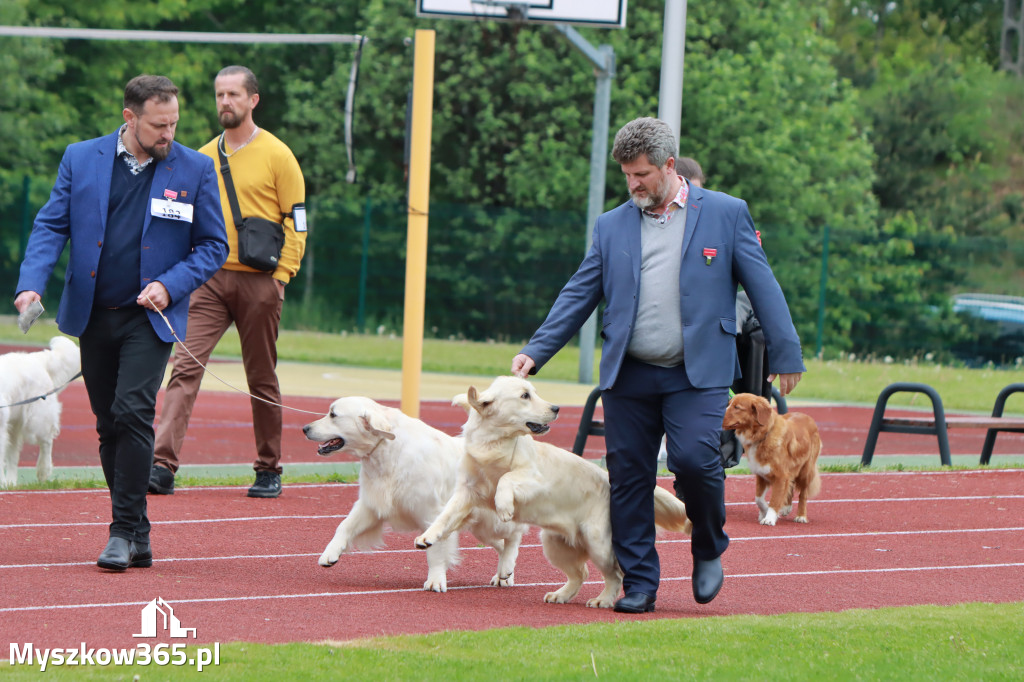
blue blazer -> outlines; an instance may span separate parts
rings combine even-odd
[[[801,373],[805,371],[799,340],[782,291],[769,266],[745,202],[725,194],[690,186],[679,285],[686,373],[692,385],[698,388],[727,387],[741,376],[735,341],[737,326],[735,307],[737,285],[741,283],[763,328],[771,373]],[[600,366],[600,389],[612,389],[626,355],[638,309],[641,260],[641,211],[631,200],[598,217],[593,232],[593,243],[579,268],[559,294],[546,319],[521,352],[535,361],[534,374],[579,330],[603,298],[606,302],[601,329],[603,344]]]
[[[116,159],[117,132],[106,136],[69,145],[64,154],[50,198],[37,214],[21,268],[17,292],[29,290],[42,294],[66,243],[70,240],[70,257],[56,320],[61,331],[78,338],[88,325],[95,294],[96,272],[105,235],[113,165]],[[153,216],[148,202],[142,234],[140,273],[123,273],[127,277],[138,276],[139,292],[151,281],[160,281],[168,291],[172,303],[163,311],[178,338],[185,339],[190,294],[219,270],[227,258],[228,246],[216,175],[211,158],[174,142],[167,158],[156,163],[149,199],[163,199],[165,189],[177,192],[176,203],[193,205],[192,223]],[[149,319],[160,339],[170,342],[176,339],[158,314],[148,310]]]

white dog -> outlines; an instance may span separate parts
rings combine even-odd
[[[81,363],[79,349],[71,339],[57,335],[51,339],[49,349],[31,353],[17,352],[0,356],[0,406],[0,432],[0,487],[9,487],[17,484],[18,464],[23,445],[28,443],[39,447],[36,471],[38,481],[45,482],[52,472],[52,445],[60,431],[61,405],[56,394],[80,371]]]
[[[565,603],[573,599],[588,576],[587,559],[591,560],[603,574],[605,587],[598,597],[588,600],[587,607],[611,608],[620,591],[623,575],[612,549],[609,503],[610,491],[607,472],[590,461],[547,443],[534,441],[530,434],[546,433],[559,408],[541,399],[528,381],[514,377],[499,377],[481,395],[471,386],[467,395],[457,396],[454,402],[468,408],[469,418],[464,428],[465,454],[457,488],[441,514],[415,543],[418,548],[430,548],[461,527],[468,516],[482,509],[496,509],[499,518],[540,526],[544,553],[551,564],[565,573],[568,581],[558,590],[545,595],[544,602]],[[669,492],[656,486],[654,500],[656,523],[663,528],[690,533],[691,528],[684,505]]]
[[[463,452],[462,439],[452,437],[416,419],[364,397],[349,397],[336,400],[325,417],[305,426],[303,430],[307,439],[320,442],[318,454],[325,456],[343,449],[360,459],[359,497],[349,514],[340,524],[319,560],[320,566],[329,567],[336,563],[342,553],[352,548],[372,547],[381,543],[385,522],[397,531],[422,531],[438,515],[455,488],[457,471]],[[497,586],[511,586],[514,582],[513,573],[522,535],[529,527],[511,522],[499,522],[493,511],[482,510],[466,523],[478,540],[494,548],[499,554],[498,569],[490,584]],[[455,533],[449,541],[427,551],[428,576],[423,589],[445,593],[447,570],[458,562],[458,537]]]

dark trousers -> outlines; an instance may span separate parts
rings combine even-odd
[[[150,525],[147,515],[146,493],[153,456],[155,405],[172,346],[157,336],[143,308],[133,307],[117,309],[93,309],[87,328],[79,338],[83,377],[96,423],[101,464],[111,497],[112,515],[109,535],[143,543],[149,543]]]
[[[611,519],[614,551],[624,574],[624,592],[644,592],[655,597],[660,579],[660,564],[655,545],[655,528],[653,508],[653,489],[656,484],[657,456],[663,432],[667,435],[668,467],[675,475],[676,495],[686,501],[687,513],[693,524],[691,554],[701,560],[712,560],[724,553],[729,541],[725,531],[724,473],[719,452],[721,426],[728,399],[728,388],[697,389],[690,384],[683,366],[668,368],[654,366],[626,357],[613,388],[602,392],[605,426],[606,460],[611,486]]]

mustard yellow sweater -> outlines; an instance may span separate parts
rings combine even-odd
[[[287,284],[298,272],[305,249],[306,231],[296,232],[293,218],[285,216],[293,211],[293,205],[305,202],[304,178],[298,163],[291,151],[285,144],[268,131],[261,129],[252,141],[234,153],[225,143],[225,148],[238,201],[243,217],[260,217],[282,223],[284,227],[285,241],[277,269],[273,272],[273,277]],[[230,250],[224,269],[257,272],[239,262],[237,249],[238,237],[220,170],[220,163],[217,151],[218,136],[198,150],[212,158],[217,169],[219,188]]]

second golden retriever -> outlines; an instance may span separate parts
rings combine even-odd
[[[600,594],[586,603],[590,607],[612,608],[621,588],[623,575],[612,549],[609,503],[610,491],[607,472],[590,461],[548,443],[535,441],[532,436],[546,433],[559,408],[541,399],[532,385],[522,378],[499,377],[481,394],[473,387],[453,401],[465,407],[470,415],[464,427],[465,453],[455,491],[438,518],[414,543],[419,548],[429,548],[459,529],[476,509],[495,509],[499,519],[540,526],[543,551],[550,563],[567,575],[567,582],[559,589],[545,594],[544,602],[565,603],[574,598],[588,577],[587,560],[592,561],[602,573],[606,585]],[[685,506],[668,491],[656,486],[654,499],[656,523],[664,529],[689,533],[692,527],[686,515]]]

